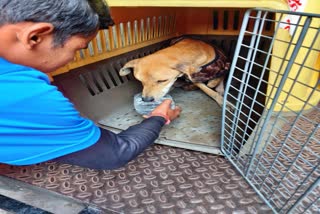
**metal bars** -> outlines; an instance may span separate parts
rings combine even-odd
[[[237,45],[225,93],[222,124],[222,151],[226,156],[271,208],[276,213],[319,213],[320,176],[320,88],[319,84],[320,70],[320,14],[299,13],[256,9],[247,11],[244,18]],[[274,26],[274,33],[266,35],[263,29],[267,26]],[[226,102],[232,103],[233,109],[227,108]],[[286,22],[293,17],[294,22]]]

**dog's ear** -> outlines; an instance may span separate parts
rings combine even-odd
[[[198,68],[197,68],[194,66],[188,63],[179,63],[180,64],[176,64],[174,67],[174,69],[179,71],[183,73],[189,75],[187,74],[191,74],[195,72],[198,72]]]
[[[137,64],[139,60],[140,59],[134,59],[136,60],[132,60],[128,62],[121,68],[119,72],[120,76],[125,76],[131,73],[131,72],[135,67]]]
[[[178,72],[184,73],[184,74],[188,72],[189,68],[190,67],[185,64],[181,63],[180,63],[176,65],[175,64],[174,69],[180,71]]]
[[[176,65],[175,64],[174,69],[186,75],[191,81],[191,74],[196,73],[194,72],[198,72],[198,68],[195,67],[195,66],[185,63],[180,63]]]

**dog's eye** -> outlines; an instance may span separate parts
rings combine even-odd
[[[164,80],[158,80],[157,83],[162,83],[168,81],[168,79]]]

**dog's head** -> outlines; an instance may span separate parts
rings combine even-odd
[[[148,56],[130,61],[123,66],[120,70],[120,76],[124,76],[129,74],[132,70],[136,79],[140,81],[143,86],[142,97],[143,101],[156,101],[160,99],[167,94],[173,85],[177,78],[185,74],[188,67],[183,64],[168,63],[168,59],[161,59],[161,55],[150,55]]]

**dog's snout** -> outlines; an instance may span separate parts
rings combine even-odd
[[[152,97],[147,97],[149,96],[145,97],[142,97],[142,101],[147,102],[153,102],[154,100],[154,98]]]

